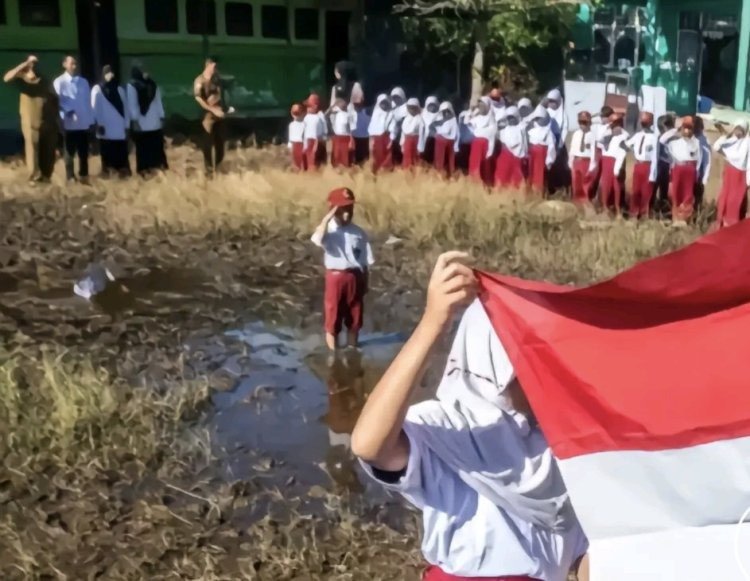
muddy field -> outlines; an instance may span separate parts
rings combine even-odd
[[[65,187],[58,173],[50,186],[30,187],[17,160],[0,164],[0,335],[0,451],[5,459],[0,472],[0,579],[417,579],[421,566],[417,515],[364,479],[348,449],[348,437],[367,394],[420,315],[426,278],[436,254],[451,247],[471,250],[481,268],[577,285],[609,276],[639,260],[686,244],[706,226],[676,228],[656,222],[635,225],[583,218],[564,203],[528,205],[499,194],[490,196],[466,181],[446,183],[429,176],[386,175],[376,178],[363,172],[301,176],[285,172],[285,150],[234,150],[226,174],[206,183],[199,170],[200,154],[183,146],[170,149],[171,173],[145,181],[93,181],[93,185]],[[325,192],[338,185],[352,186],[361,201],[356,219],[371,232],[376,256],[361,351],[329,359],[320,337],[322,293],[320,255],[307,239],[325,210]],[[91,262],[105,264],[118,279],[90,303],[72,294],[72,285]],[[429,379],[420,397],[429,396]]]

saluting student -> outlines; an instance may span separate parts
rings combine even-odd
[[[528,173],[529,185],[532,191],[543,194],[547,188],[549,171],[552,167],[557,157],[557,149],[554,134],[551,127],[551,119],[547,110],[543,105],[539,105],[531,115],[531,124],[528,130],[529,153],[528,160]]]
[[[625,143],[629,139],[629,135],[624,129],[624,117],[620,114],[614,114],[610,117],[609,132],[604,140],[604,149],[601,161],[601,177],[599,187],[600,207],[605,211],[613,209],[616,216],[621,218],[621,207],[625,191],[625,161],[627,154]]]
[[[731,133],[727,135],[721,125],[716,126],[723,133],[714,145],[714,151],[723,156],[725,160],[722,184],[717,203],[717,211],[716,226],[720,228],[733,225],[746,218],[747,208],[747,193],[750,182],[750,137],[748,137],[748,123],[745,119],[735,123]]]
[[[470,268],[458,262],[464,255],[454,252],[441,255],[429,282],[427,304],[419,325],[367,399],[353,432],[351,446],[367,474],[387,489],[401,495],[422,514],[423,529],[421,551],[427,566],[422,581],[565,581],[584,558],[589,544],[577,519],[555,459],[536,420],[512,364],[480,301],[471,301],[476,294],[476,280]],[[411,406],[434,350],[451,328],[453,318],[467,303],[434,398]]]
[[[130,123],[125,90],[118,83],[110,65],[104,65],[102,73],[102,81],[94,87],[91,97],[97,136],[99,140],[103,174],[117,173],[121,175],[131,175],[128,153],[127,133]]]
[[[364,230],[353,223],[355,196],[349,188],[340,188],[330,192],[328,198],[330,210],[313,234],[311,239],[314,244],[324,250],[324,263],[326,268],[324,310],[326,341],[328,348],[332,351],[338,348],[338,337],[345,326],[348,332],[348,347],[356,347],[363,320],[364,298],[368,290],[369,269],[375,263],[368,236]]]
[[[528,139],[527,132],[521,121],[520,113],[517,107],[512,106],[507,108],[505,112],[506,126],[500,130],[500,140],[502,147],[497,162],[495,174],[495,187],[521,189],[525,182],[525,168],[528,158]]]
[[[133,66],[131,73],[131,80],[127,87],[127,101],[131,126],[131,134],[135,145],[136,163],[136,170],[140,175],[153,170],[166,170],[168,166],[164,146],[163,125],[165,114],[160,90],[150,75],[139,66]]]
[[[422,154],[424,153],[426,141],[426,128],[421,113],[419,102],[416,98],[412,98],[407,101],[407,114],[403,120],[401,126],[401,131],[400,144],[402,152],[402,168],[409,169],[418,166]]]
[[[657,124],[659,131],[659,136],[657,142],[657,146],[653,152],[651,171],[649,178],[654,185],[660,212],[666,209],[669,204],[670,177],[672,162],[667,142],[678,133],[675,124],[675,118],[671,115],[667,114],[658,119]]]
[[[654,189],[654,185],[650,180],[653,153],[657,146],[657,137],[653,130],[654,117],[652,113],[642,112],[640,118],[641,130],[626,141],[626,145],[633,153],[635,160],[632,176],[632,190],[629,207],[629,214],[632,219],[648,218]]]
[[[667,147],[672,161],[670,185],[670,195],[672,206],[672,219],[678,221],[686,221],[692,217],[694,210],[694,204],[695,188],[699,178],[699,172],[702,162],[702,146],[694,134],[694,121],[692,116],[687,116],[682,118],[679,134],[675,134],[670,137],[662,136],[661,140]]]
[[[354,119],[352,133],[354,144],[353,160],[355,164],[360,165],[364,164],[370,158],[370,144],[369,125],[371,120],[371,116],[368,112],[365,106],[363,97],[357,97],[352,99],[352,115]]]
[[[294,104],[291,109],[290,113],[292,118],[288,128],[288,146],[291,156],[292,166],[299,171],[305,171],[307,166],[305,152],[305,121],[306,111],[304,106],[300,104]]]
[[[471,111],[468,107],[468,102],[465,109],[460,112],[458,116],[459,132],[459,151],[457,157],[457,165],[464,174],[468,174],[470,155],[474,134],[473,128],[469,122],[471,115]]]
[[[594,159],[596,146],[593,133],[591,129],[592,119],[591,114],[585,110],[578,114],[579,129],[574,132],[571,143],[569,164],[572,176],[572,200],[577,203],[589,204],[595,195],[594,189],[596,173],[596,163]]]
[[[594,180],[593,185],[594,196],[598,191],[601,175],[601,160],[603,152],[605,148],[604,142],[605,138],[609,133],[609,119],[614,113],[613,109],[609,106],[604,105],[599,113],[592,118],[592,132],[595,145],[593,162]]]
[[[698,171],[698,179],[696,184],[695,199],[695,209],[699,211],[702,207],[705,188],[710,178],[712,155],[712,148],[704,132],[704,124],[703,119],[699,116],[694,116],[694,122],[695,126],[694,133],[700,144],[702,153],[701,158],[701,162]]]
[[[354,145],[351,133],[353,125],[356,121],[345,101],[341,98],[337,98],[331,109],[329,117],[333,134],[332,137],[331,166],[336,167],[350,167]]]
[[[55,79],[54,84],[55,91],[59,97],[60,115],[62,121],[64,133],[64,156],[67,181],[75,180],[74,158],[77,154],[79,162],[79,177],[82,182],[87,182],[89,173],[88,163],[89,151],[89,132],[94,123],[94,119],[91,104],[91,92],[89,82],[78,74],[78,61],[71,55],[65,57],[63,63],[64,73]]]
[[[374,174],[383,169],[391,169],[393,166],[392,153],[392,134],[394,130],[395,122],[389,97],[385,94],[380,94],[377,98],[368,128],[368,132],[372,142],[372,169]]]
[[[312,171],[319,168],[326,163],[327,157],[326,141],[327,131],[327,125],[324,114],[320,111],[320,97],[313,92],[307,99],[304,104],[306,108],[306,114],[304,119],[305,127],[304,137],[305,144],[306,171]]]
[[[440,101],[434,96],[429,96],[425,101],[425,106],[422,112],[422,117],[426,131],[426,137],[423,158],[426,163],[433,164],[435,149],[436,125],[439,115]]]
[[[491,186],[494,180],[494,170],[493,159],[497,138],[497,124],[489,97],[482,97],[468,119],[468,123],[471,127],[474,136],[471,146],[469,161],[469,176],[477,181],[481,181],[486,185]]]
[[[435,125],[435,147],[434,166],[437,171],[442,175],[449,178],[455,173],[456,167],[456,154],[459,150],[459,125],[452,104],[445,100],[439,107],[439,115]]]

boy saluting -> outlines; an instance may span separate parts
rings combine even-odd
[[[363,300],[368,288],[369,267],[374,263],[373,254],[366,231],[353,223],[355,196],[349,188],[339,188],[329,192],[328,201],[330,209],[311,237],[313,243],[324,250],[325,279],[324,312],[326,343],[329,349],[333,351],[338,347],[338,336],[345,325],[348,332],[348,347],[356,347],[363,320]]]

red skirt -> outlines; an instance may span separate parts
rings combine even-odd
[[[618,215],[620,212],[621,204],[624,191],[624,171],[620,171],[620,175],[615,175],[614,171],[616,163],[616,158],[608,156],[603,156],[601,160],[601,177],[599,187],[600,204],[603,210],[612,208]]]
[[[589,203],[596,193],[593,190],[597,178],[596,171],[590,171],[590,159],[585,157],[576,157],[573,162],[572,177],[572,200],[577,203]]]
[[[633,171],[631,200],[629,207],[630,218],[648,218],[655,185],[650,182],[651,162],[636,162]]]
[[[519,189],[523,186],[525,179],[524,164],[525,160],[516,156],[507,147],[502,147],[496,165],[494,177],[494,187]]]
[[[382,169],[387,170],[392,169],[393,165],[391,148],[390,143],[390,133],[386,133],[372,138],[372,169],[375,174]]]
[[[697,180],[697,162],[687,162],[679,164],[673,166],[671,172],[670,187],[669,192],[672,205],[672,216],[674,220],[687,220],[692,216],[694,209],[694,201],[695,187]]]
[[[489,141],[485,138],[476,138],[472,141],[469,158],[469,177],[481,182],[491,186],[494,179],[493,157],[487,157],[487,153],[489,149]]]
[[[328,334],[338,335],[344,326],[351,331],[360,331],[363,321],[363,301],[366,290],[365,285],[365,274],[358,270],[349,270],[343,271],[327,270],[325,280],[324,308],[325,330]]]
[[[723,174],[723,180],[717,203],[717,217],[716,222],[719,227],[726,227],[734,225],[745,218],[747,207],[747,194],[748,188],[746,180],[746,172],[738,169],[726,162]]]
[[[419,165],[420,158],[418,150],[419,139],[419,135],[404,135],[404,142],[402,146],[402,167],[405,169],[410,169]]]
[[[292,146],[290,151],[291,155],[292,165],[294,168],[300,171],[304,171],[306,168],[306,162],[305,149],[304,143],[300,142],[292,142],[291,145]]]
[[[359,165],[364,163],[370,158],[370,141],[369,137],[354,137],[354,163]]]
[[[306,140],[305,156],[307,165],[306,170],[311,171],[325,165],[327,158],[326,144],[325,140],[316,140],[311,138]]]
[[[334,135],[332,139],[331,166],[336,167],[340,166],[347,167],[351,166],[351,137],[347,135],[342,136],[338,135]]]
[[[548,146],[544,145],[530,145],[529,149],[528,168],[529,182],[531,189],[539,193],[545,192],[547,173],[546,162],[548,150]]]
[[[538,581],[528,576],[507,576],[485,577],[467,577],[451,575],[445,572],[437,566],[429,566],[423,575],[422,581],[471,581],[475,580],[480,581]]]
[[[439,136],[435,137],[434,166],[436,170],[450,178],[455,171],[456,167],[455,145],[455,141]]]

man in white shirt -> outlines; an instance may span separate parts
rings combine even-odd
[[[136,159],[136,170],[140,175],[155,170],[166,170],[168,166],[164,148],[164,139],[162,129],[165,115],[160,90],[155,82],[139,64],[134,64],[131,73],[131,80],[127,87],[127,101],[131,126],[131,133],[135,145]]]
[[[118,174],[123,177],[131,175],[128,150],[128,132],[130,121],[125,90],[120,86],[110,65],[105,65],[102,72],[102,82],[96,85],[92,91],[92,104],[99,142],[103,174]]]
[[[74,157],[77,153],[79,160],[79,178],[85,183],[88,179],[89,133],[94,122],[93,112],[91,105],[91,90],[88,82],[78,74],[78,64],[75,57],[67,55],[62,64],[65,72],[54,81],[54,88],[59,98],[60,106],[60,116],[62,120],[64,135],[64,157],[66,172],[66,176],[69,181],[75,179],[74,162]]]
[[[324,307],[326,343],[330,351],[335,351],[338,345],[338,337],[344,325],[348,331],[348,347],[356,347],[363,320],[363,299],[368,290],[369,269],[374,263],[372,249],[365,231],[353,223],[355,196],[349,188],[339,188],[329,193],[328,200],[330,210],[311,237],[313,243],[324,250],[324,262],[326,270]]]

